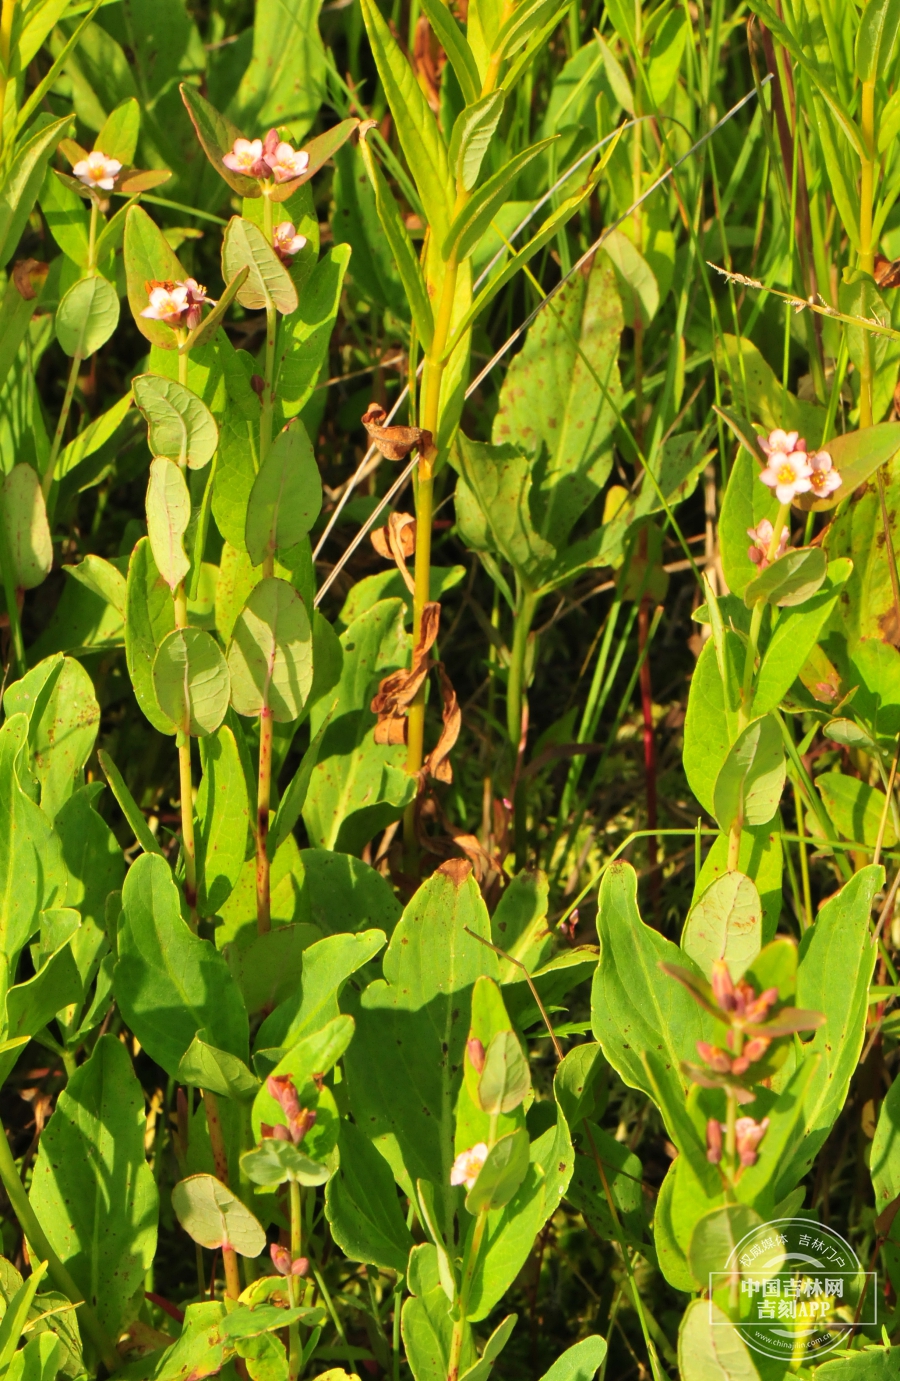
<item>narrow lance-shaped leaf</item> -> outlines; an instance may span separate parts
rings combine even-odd
[[[482,82],[475,59],[467,40],[451,9],[440,0],[422,0],[422,7],[432,28],[447,56],[459,83],[466,105],[470,106],[477,102],[481,92]]]
[[[2,512],[0,516],[5,529],[6,547],[11,564],[15,586],[20,589],[32,589],[41,584],[52,567],[53,555],[51,536],[41,483],[33,468],[26,464],[14,465],[2,483]]]
[[[375,194],[376,210],[404,288],[419,338],[426,350],[430,349],[433,338],[434,325],[431,305],[420,264],[394,198],[371,152],[366,137],[368,126],[363,126],[360,133],[359,149]]]
[[[549,139],[543,140],[516,155],[481,187],[453,220],[442,243],[442,254],[446,260],[452,255],[462,260],[469,255],[490,225],[491,221],[507,198],[508,188],[529,163],[553,142],[558,136],[553,136]]]
[[[477,184],[483,160],[502,114],[506,92],[498,89],[464,109],[455,121],[451,138],[449,154],[451,168],[466,192],[471,192]]]

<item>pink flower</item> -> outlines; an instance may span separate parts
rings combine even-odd
[[[726,1130],[725,1126],[714,1119],[710,1119],[707,1124],[706,1134],[707,1152],[707,1159],[712,1164],[717,1164],[721,1161],[723,1146],[722,1132]]]
[[[294,225],[286,220],[275,227],[273,233],[273,247],[280,260],[286,264],[303,249],[307,242],[307,238],[300,234],[296,233]]]
[[[315,1110],[301,1107],[291,1074],[279,1076],[270,1076],[267,1080],[267,1091],[279,1104],[286,1118],[287,1127],[280,1124],[266,1130],[265,1126],[261,1129],[264,1136],[269,1135],[281,1140],[292,1140],[294,1144],[299,1144],[316,1121],[317,1115]]]
[[[73,168],[73,175],[89,188],[109,191],[113,189],[116,178],[122,168],[122,163],[114,158],[108,158],[101,150],[94,150],[84,159],[78,161]]]
[[[452,1167],[450,1179],[451,1185],[457,1186],[464,1184],[469,1191],[474,1186],[488,1154],[488,1146],[483,1142],[479,1142],[469,1149],[462,1152],[457,1156]]]
[[[762,519],[756,528],[747,529],[747,534],[754,544],[748,550],[748,558],[762,570],[768,566],[768,552],[773,538],[773,527],[769,519]],[[789,533],[788,526],[784,525],[774,559],[783,556],[787,548]]]
[[[283,1276],[293,1275],[298,1276],[304,1276],[308,1273],[309,1263],[308,1258],[301,1257],[292,1261],[289,1251],[278,1243],[272,1243],[269,1248],[271,1258],[277,1272]]]
[[[786,432],[780,428],[772,431],[767,438],[759,437],[758,441],[761,449],[768,457],[774,454],[790,454],[796,451],[806,451],[806,439],[801,439],[796,431]]]
[[[839,472],[833,468],[833,462],[829,453],[825,451],[819,451],[809,455],[809,462],[812,469],[810,481],[813,492],[820,498],[826,497],[840,487],[842,481]]]
[[[264,158],[274,177],[276,183],[284,183],[302,175],[306,172],[309,162],[308,153],[302,150],[295,150],[289,143],[281,141],[272,151],[267,147]]]
[[[477,1073],[481,1073],[484,1067],[485,1057],[485,1049],[483,1044],[477,1037],[470,1037],[467,1042],[467,1051],[470,1062]]]
[[[742,1117],[737,1119],[736,1126],[736,1147],[740,1160],[741,1165],[747,1167],[754,1165],[757,1159],[757,1149],[768,1128],[769,1119],[765,1118],[758,1124],[752,1117]]]
[[[176,328],[185,327],[192,331],[202,320],[202,306],[213,301],[206,294],[206,289],[191,277],[181,282],[163,281],[154,281],[148,284],[149,306],[141,311],[141,316],[149,319],[162,321]]]
[[[266,176],[268,172],[268,166],[263,159],[263,141],[258,139],[252,141],[239,137],[234,142],[232,151],[223,155],[222,161],[224,165],[232,171],[251,176]]]
[[[774,490],[779,501],[783,505],[790,504],[797,495],[809,491],[812,487],[810,477],[813,471],[805,450],[796,450],[789,452],[774,448],[769,453],[769,463],[760,473],[759,477],[763,483]]]

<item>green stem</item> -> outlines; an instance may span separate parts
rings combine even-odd
[[[862,84],[861,119],[861,132],[866,154],[861,163],[859,233],[860,253],[859,262],[861,270],[874,276],[874,260],[876,244],[873,229],[874,183],[876,154],[875,135],[875,81],[867,81]],[[861,428],[871,426],[873,421],[872,404],[872,358],[868,336],[864,334],[864,348],[860,384],[859,420]]]
[[[748,724],[751,715],[754,690],[753,682],[758,652],[758,644],[766,603],[762,599],[757,602],[752,611],[748,645],[746,651],[743,675],[739,719],[741,730]],[[790,504],[782,504],[779,508],[766,557],[767,564],[771,564],[776,558],[783,530],[790,514]]]
[[[817,817],[826,839],[837,839],[832,821],[802,762],[789,726],[779,711],[776,709],[772,711],[779,723],[787,752],[796,773],[797,785],[801,787],[808,806]],[[843,852],[835,852],[835,864],[845,882],[850,880],[853,874],[852,867]]]
[[[273,303],[269,302],[266,309],[265,373],[264,377],[265,385],[262,397],[262,405],[260,419],[260,440],[259,457],[261,465],[268,452],[272,441],[274,401],[274,370],[277,328],[277,311]],[[265,190],[263,194],[264,232],[269,245],[273,243],[274,226],[273,205],[270,197]]]
[[[465,1333],[468,1300],[475,1271],[487,1224],[488,1209],[484,1208],[478,1213],[469,1243],[463,1268],[463,1274],[458,1302],[458,1316],[454,1321],[448,1365],[447,1381],[457,1381],[461,1354]]]
[[[4,142],[3,135],[5,120],[5,111],[11,50],[12,34],[18,0],[3,0],[0,16],[0,155],[2,155]]]
[[[96,196],[92,196],[89,229],[88,269],[89,275],[93,275],[97,272],[95,260],[96,252],[97,228],[99,215],[99,208]]]
[[[813,908],[812,904],[808,858],[805,834],[802,804],[798,787],[795,780],[793,785],[797,830],[800,841],[798,845],[799,851],[803,897],[803,908],[805,919],[802,929],[808,929],[813,923]]]
[[[539,598],[531,591],[520,592],[519,606],[515,619],[507,691],[507,728],[512,754],[515,786],[514,795],[514,830],[516,865],[519,870],[525,866],[527,839],[527,787],[518,770],[523,733],[525,664],[529,637]]]
[[[48,520],[52,520],[53,507],[50,502],[50,493],[63,437],[69,416],[79,371],[84,358],[79,354],[75,354],[72,359],[63,402],[52,444],[46,470],[42,480],[42,489],[48,513]]]
[[[40,1259],[47,1261],[50,1275],[58,1289],[77,1307],[81,1327],[94,1344],[108,1371],[113,1374],[122,1362],[112,1342],[107,1335],[91,1305],[84,1301],[82,1293],[51,1246],[32,1208],[17,1170],[5,1132],[0,1128],[0,1178],[20,1226],[30,1246]]]
[[[273,734],[273,721],[271,709],[266,705],[260,713],[258,791],[256,831],[256,885],[258,934],[267,933],[271,927],[270,865],[267,847],[270,805]]]

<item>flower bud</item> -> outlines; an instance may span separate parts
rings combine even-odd
[[[714,960],[712,968],[711,985],[715,999],[720,1008],[725,1011],[734,1011],[736,1006],[735,991],[726,962],[722,960]]]
[[[483,1044],[477,1037],[471,1037],[467,1042],[467,1051],[469,1059],[476,1073],[480,1074],[484,1068],[485,1058],[485,1049]]]
[[[715,1119],[710,1119],[707,1124],[706,1134],[707,1152],[707,1159],[712,1164],[717,1164],[721,1161],[723,1143],[722,1136],[722,1125]]]
[[[292,1265],[290,1253],[285,1247],[277,1243],[272,1243],[269,1248],[271,1258],[277,1272],[284,1276],[292,1275]]]
[[[741,1165],[745,1167],[749,1167],[755,1164],[758,1158],[757,1149],[768,1128],[769,1118],[764,1118],[759,1124],[751,1117],[738,1118],[736,1124],[736,1147]]]
[[[732,1063],[726,1052],[703,1041],[697,1041],[696,1047],[701,1058],[714,1072],[724,1074],[732,1071]]]
[[[301,1257],[294,1260],[292,1264],[290,1273],[293,1275],[303,1277],[307,1275],[309,1268],[309,1260],[305,1257]]]

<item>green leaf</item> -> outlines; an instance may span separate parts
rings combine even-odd
[[[221,946],[250,1016],[267,1011],[267,1022],[275,1021],[277,1012],[291,996],[297,1002],[302,976],[303,953],[321,939],[321,932],[315,925],[305,922],[275,924],[269,932],[259,934],[256,929],[255,862],[254,858],[247,861],[248,872],[252,871],[253,893],[251,899],[253,907],[252,926],[245,926]],[[271,1039],[259,1030],[255,1044],[259,1047],[292,1045],[294,1040]],[[273,868],[271,875],[273,902],[277,914],[279,884],[285,881],[279,868]],[[324,1019],[339,1014],[336,999]],[[289,871],[286,880],[290,886],[294,879]]]
[[[6,1307],[0,1329],[0,1360],[6,1365],[13,1359],[16,1346],[25,1327],[35,1294],[47,1268],[47,1264],[39,1262],[27,1281],[18,1284],[11,1298],[4,1301]]]
[[[236,216],[231,218],[225,232],[222,249],[222,273],[226,282],[230,281],[246,266],[249,270],[248,276],[237,292],[237,301],[248,310],[274,309],[284,314],[292,313],[298,306],[297,292],[288,270],[278,258],[261,230],[251,221]]]
[[[605,1089],[597,1088],[598,1082],[608,1068],[599,1044],[595,1042],[585,1042],[570,1049],[558,1066],[554,1079],[554,1095],[573,1134],[582,1118],[598,1116],[606,1097]]]
[[[253,589],[235,625],[228,653],[232,703],[239,715],[259,715],[267,706],[276,722],[290,722],[300,715],[312,685],[312,633],[306,609],[300,596],[287,582],[276,577],[267,577]]]
[[[98,759],[112,791],[134,835],[136,841],[145,852],[162,854],[161,848],[147,825],[143,815],[133,798],[125,782],[112,759],[102,750],[98,750]]]
[[[200,748],[203,774],[196,802],[198,871],[197,909],[201,916],[213,916],[221,909],[236,884],[245,858],[250,818],[247,786],[239,750],[233,732],[225,723],[213,733],[201,739]]]
[[[826,1020],[805,1048],[808,1055],[820,1055],[820,1061],[808,1086],[793,1159],[779,1179],[775,1195],[782,1197],[806,1174],[845,1102],[849,1082],[856,1068],[865,1035],[868,995],[877,949],[869,930],[873,902],[884,881],[884,869],[873,864],[858,871],[818,912],[815,925],[803,940],[797,979],[796,1003],[801,1009],[824,1012]]]
[[[156,1247],[158,1203],[156,1184],[144,1152],[145,1117],[143,1092],[132,1069],[129,1052],[115,1036],[101,1036],[88,1061],[73,1072],[42,1135],[30,1193],[31,1203],[51,1244],[98,1315],[109,1336],[116,1337],[129,1318],[132,1299],[153,1262]]]
[[[489,1115],[507,1114],[521,1105],[531,1088],[530,1072],[518,1038],[512,1030],[503,1030],[494,1035],[485,1053],[484,1062],[478,1085],[478,1097],[482,1110]]]
[[[871,1146],[870,1170],[875,1196],[875,1210],[879,1216],[887,1210],[900,1195],[900,1081],[894,1081],[888,1090],[880,1109],[874,1138]]]
[[[572,1178],[566,1190],[566,1198],[583,1215],[593,1231],[608,1240],[615,1240],[623,1233],[627,1242],[635,1244],[643,1242],[645,1217],[641,1184],[643,1173],[641,1162],[633,1152],[593,1122],[586,1122],[577,1137]],[[612,1218],[606,1193],[598,1170],[597,1159],[599,1159],[619,1221],[618,1232]],[[606,1068],[601,1056],[599,1062]]]
[[[376,212],[402,283],[419,339],[426,350],[431,349],[434,327],[432,308],[422,268],[396,201],[370,150],[364,131],[359,139],[359,151],[374,191]]]
[[[778,706],[804,667],[837,605],[839,593],[831,584],[807,602],[803,608],[786,611],[781,614],[764,654],[754,690],[753,709],[757,714],[764,714]]]
[[[260,197],[261,190],[258,179],[232,171],[223,164],[222,155],[231,151],[237,138],[242,137],[241,132],[229,119],[218,111],[190,83],[181,83],[179,88],[183,101],[194,127],[198,139],[209,161],[229,186],[242,197]]]
[[[271,1077],[291,1076],[302,1107],[315,1111],[316,1120],[303,1139],[303,1154],[319,1163],[325,1162],[334,1150],[337,1141],[340,1119],[334,1097],[330,1089],[312,1076],[327,1074],[331,1067],[344,1053],[354,1034],[354,1023],[351,1017],[343,1015],[335,1018],[321,1029],[302,1039],[282,1057],[270,1072]],[[283,1112],[264,1083],[257,1095],[252,1108],[252,1125],[255,1138],[261,1140],[261,1123],[276,1125],[283,1122]]]
[[[321,509],[322,489],[319,471],[307,432],[299,418],[295,418],[275,438],[254,482],[247,508],[245,535],[247,552],[253,565],[259,565],[268,557],[277,554],[283,559],[310,531]]]
[[[836,771],[821,773],[815,780],[815,785],[821,794],[830,818],[845,839],[874,846],[880,831],[882,818],[886,816],[883,844],[889,848],[896,844],[897,838],[891,811],[884,793],[857,778],[848,776]]]
[[[297,770],[282,795],[267,837],[267,849],[272,857],[283,842],[292,832],[302,813],[312,774],[317,762],[323,737],[331,718],[325,720],[304,754]]]
[[[744,592],[744,601],[747,608],[752,608],[759,600],[779,607],[791,607],[803,604],[821,589],[827,576],[828,559],[821,547],[806,547],[788,551],[768,566],[753,580],[748,583]]]
[[[884,75],[892,61],[900,28],[900,2],[896,0],[868,0],[859,19],[855,45],[855,70],[861,82],[873,82]]]
[[[48,169],[39,196],[39,203],[52,236],[65,255],[82,269],[87,269],[90,261],[90,216],[83,200],[53,169]]]
[[[685,47],[690,31],[684,12],[672,10],[665,17],[654,35],[647,64],[647,82],[653,103],[658,107],[663,106],[675,85]]]
[[[500,28],[494,41],[492,56],[496,58],[508,58],[526,43],[530,36],[550,19],[560,9],[559,0],[523,0],[516,7]]]
[[[528,164],[555,141],[554,137],[540,141],[512,157],[501,170],[488,179],[469,200],[466,205],[453,219],[444,237],[440,242],[442,256],[446,260],[452,256],[459,260],[467,258],[484,234],[499,209],[507,199],[507,190]],[[466,156],[463,148],[460,154],[461,159]]]
[[[682,1099],[689,1085],[681,1070],[681,1061],[696,1059],[696,1040],[710,1038],[713,1022],[681,985],[660,970],[661,961],[695,969],[692,963],[680,949],[641,921],[636,902],[637,880],[632,866],[617,861],[608,868],[601,883],[597,926],[601,949],[592,989],[592,1030],[606,1057],[627,1084],[655,1096],[640,1056],[644,1050],[659,1051],[664,1057],[667,1078],[675,1097]]]
[[[874,474],[875,470],[893,460],[900,448],[900,422],[884,422],[875,426],[837,436],[827,441],[827,450],[842,481],[841,485],[825,498],[817,499],[811,493],[798,496],[796,507],[804,511],[826,511],[832,509],[849,497]]]
[[[41,911],[64,903],[66,878],[59,839],[46,815],[22,787],[22,780],[29,781],[27,746],[29,725],[24,713],[7,717],[0,731],[0,810],[7,825],[0,831],[0,950],[13,964],[20,951],[39,927]]]
[[[184,538],[191,518],[191,500],[184,474],[175,462],[160,456],[152,460],[146,498],[146,509],[148,536],[154,561],[160,574],[173,593],[182,582],[191,567],[184,549]]]
[[[80,781],[82,772],[94,747],[100,720],[100,709],[90,676],[77,660],[57,654],[40,662],[18,681],[7,687],[3,700],[6,716],[25,713],[29,722],[28,741],[32,770],[41,786],[40,805],[46,815],[52,819]]]
[[[756,528],[764,518],[774,523],[778,509],[778,502],[772,491],[759,481],[760,462],[742,446],[733,463],[722,505],[719,527],[723,569],[729,589],[736,595],[743,596],[746,587],[758,577],[759,569],[748,557],[751,542],[747,529]]]
[[[249,266],[245,266],[231,280],[212,309],[188,335],[183,348],[185,352],[192,350],[212,342],[232,302],[246,281],[250,271]]]
[[[442,246],[449,227],[455,195],[446,149],[435,119],[410,64],[401,50],[374,0],[361,0],[363,16],[377,70],[395,122],[398,137],[423,205],[428,208],[428,220],[437,244]]]
[[[252,1102],[261,1084],[242,1060],[230,1053],[214,1047],[201,1038],[203,1033],[198,1033],[180,1061],[177,1076],[177,1082],[191,1085],[239,1102]]]
[[[486,1318],[512,1284],[533,1249],[534,1241],[547,1217],[556,1207],[555,1202],[548,1203],[545,1191],[545,1173],[535,1154],[536,1141],[531,1149],[531,1162],[524,1180],[510,1201],[504,1207],[488,1211],[483,1248],[474,1270],[467,1318],[473,1322]],[[553,1138],[553,1128],[548,1134]]]
[[[516,1314],[510,1314],[497,1326],[486,1343],[479,1361],[462,1373],[459,1381],[486,1381],[492,1371],[493,1365],[509,1338],[517,1321]]]
[[[357,934],[338,934],[327,936],[302,949],[302,974],[292,978],[285,973],[280,982],[271,980],[269,988],[278,1004],[261,1025],[256,1038],[257,1048],[288,1048],[340,1016],[338,1001],[349,977],[372,959],[385,945],[385,935],[380,929],[366,929]],[[262,968],[260,950],[263,937],[259,937],[244,952],[244,988],[251,1011],[264,1005],[257,1002]]]
[[[710,885],[692,906],[685,924],[681,946],[707,977],[711,979],[714,961],[725,959],[733,981],[737,981],[752,963],[761,948],[762,924],[762,906],[757,888],[750,878],[737,871],[730,871]]]
[[[626,326],[634,327],[636,313],[640,314],[644,326],[649,325],[655,317],[660,305],[660,291],[657,279],[650,265],[640,251],[623,231],[614,229],[605,239],[603,248],[615,270],[618,289],[623,308]]]
[[[344,1060],[355,1121],[372,1140],[387,1136],[396,1139],[399,1158],[411,1183],[423,1178],[436,1187],[440,1228],[450,1231],[458,1192],[449,1185],[454,1155],[454,1107],[463,1076],[463,1054],[468,1032],[472,985],[481,974],[497,978],[497,957],[474,937],[490,938],[489,916],[467,864],[454,859],[442,865],[417,891],[395,928],[383,962],[384,978],[368,984],[355,1011],[358,1033]]]
[[[181,1059],[199,1030],[206,1029],[208,1042],[246,1062],[248,1054],[248,1028],[246,1011],[225,959],[210,942],[193,935],[181,915],[179,894],[166,861],[156,854],[143,854],[129,870],[122,893],[122,917],[118,934],[118,961],[115,972],[115,995],[126,1022],[152,1057],[175,1079]]]
[[[506,94],[504,90],[500,88],[466,106],[454,122],[449,151],[450,164],[459,185],[467,192],[472,192],[478,182],[483,161],[501,118]],[[449,10],[444,10],[449,22],[455,26],[455,22],[450,15]]]
[[[756,1212],[745,1204],[725,1204],[702,1215],[695,1224],[688,1250],[689,1267],[699,1289],[710,1290],[710,1275],[725,1271],[734,1250],[744,1237],[754,1229],[762,1225],[762,1220]]]
[[[72,117],[68,115],[44,125],[28,137],[16,149],[0,190],[0,268],[5,268],[16,249],[23,231],[37,199],[46,174],[47,165],[60,140],[71,125]]]
[[[541,1381],[591,1381],[604,1360],[607,1349],[606,1341],[598,1335],[589,1335],[564,1351],[544,1375]]]
[[[153,678],[153,666],[158,647],[174,626],[174,612],[171,594],[155,565],[148,538],[141,538],[134,548],[129,563],[126,590],[125,646],[127,667],[136,698],[141,709],[154,728],[167,735],[175,732],[172,722],[159,706]]]
[[[716,781],[730,750],[731,743],[738,737],[737,690],[740,683],[734,667],[743,663],[744,647],[735,633],[725,632],[725,670],[730,672],[728,698],[724,688],[714,639],[710,638],[704,645],[692,676],[685,725],[683,760],[688,782],[698,801],[708,813],[714,814],[713,800]]]
[[[114,405],[87,425],[60,453],[54,475],[60,480],[71,472],[86,459],[93,455],[113,437],[128,414],[132,404],[130,391]],[[101,558],[89,556],[84,561],[97,561]]]
[[[183,281],[187,275],[158,226],[140,206],[136,205],[127,212],[123,256],[126,275],[128,300],[137,329],[153,344],[167,350],[177,349],[177,338],[174,328],[166,323],[141,316],[142,311],[149,306],[149,283],[167,281]]]
[[[402,1303],[401,1328],[404,1347],[415,1381],[446,1381],[449,1368],[453,1323],[448,1310],[448,1297],[441,1285],[436,1247],[429,1242],[414,1246],[409,1258],[408,1283],[410,1294]],[[464,1322],[459,1366],[463,1370],[467,1370],[478,1360],[469,1326]]]
[[[86,358],[95,353],[113,334],[119,322],[119,300],[114,286],[100,275],[79,280],[66,293],[59,305],[56,316],[56,334],[63,351],[71,357]]]
[[[78,908],[85,920],[92,920],[102,930],[105,926],[105,909],[108,895],[121,887],[125,871],[122,853],[109,827],[93,806],[104,789],[102,782],[93,782],[77,789],[62,806],[55,820],[55,827],[60,838],[68,879],[65,905]]]
[[[403,1214],[389,1166],[362,1131],[352,1122],[342,1118],[339,1134],[340,1163],[338,1170],[328,1183],[325,1198],[325,1210],[333,1239],[347,1258],[405,1274],[413,1240]]]
[[[538,870],[527,869],[517,874],[504,890],[492,917],[492,934],[494,944],[503,949],[509,958],[500,960],[500,983],[507,984],[525,982],[525,977],[521,969],[510,961],[515,958],[532,974],[549,956],[552,940],[547,921],[549,883],[546,875]]]
[[[209,633],[197,628],[174,629],[160,644],[153,665],[153,683],[160,708],[181,733],[199,736],[214,733],[220,726],[227,710],[231,691],[228,666],[218,645]]]
[[[192,469],[203,468],[211,459],[218,445],[218,429],[214,418],[202,400],[184,385],[159,375],[144,374],[136,376],[132,384],[134,400],[148,424],[148,441],[153,457],[165,457],[174,462],[182,469],[186,466]]]
[[[741,1335],[716,1303],[710,1300],[697,1299],[691,1301],[682,1319],[678,1340],[678,1361],[680,1374],[695,1381],[759,1381],[759,1372]]]
[[[491,1148],[474,1185],[466,1197],[466,1210],[474,1215],[483,1210],[494,1210],[504,1207],[518,1190],[529,1168],[529,1144],[527,1132],[522,1127],[499,1138]]]
[[[448,58],[458,81],[466,106],[470,106],[477,102],[481,93],[482,82],[473,53],[459,24],[449,7],[440,0],[422,0],[422,7],[433,30]]]
[[[112,110],[97,134],[94,148],[102,151],[109,158],[116,158],[124,165],[130,165],[134,160],[140,129],[140,105],[135,97],[128,97]]]
[[[257,1185],[271,1187],[292,1181],[308,1187],[315,1187],[327,1183],[331,1173],[330,1169],[306,1156],[299,1146],[270,1137],[264,1137],[259,1147],[243,1154],[241,1158],[241,1172]]]
[[[53,1381],[57,1377],[62,1359],[62,1346],[60,1340],[49,1332],[44,1332],[25,1344],[24,1348],[14,1354],[8,1370],[4,1371],[4,1378],[8,1381]]]
[[[20,589],[34,589],[42,583],[52,567],[53,557],[51,537],[40,479],[29,464],[16,464],[2,482],[2,519],[5,530],[6,549],[9,554],[15,586]]]
[[[288,126],[295,137],[299,137],[312,126],[325,94],[325,53],[318,29],[318,6],[310,0],[259,0],[254,13],[251,58],[229,107],[230,113],[248,127],[263,130],[270,126]]]
[[[258,1220],[231,1192],[228,1188],[210,1174],[196,1174],[178,1182],[172,1192],[172,1206],[181,1226],[195,1242],[209,1250],[230,1247],[242,1256],[253,1258],[259,1256],[265,1245],[265,1232]]]
[[[288,418],[296,415],[312,397],[320,381],[341,299],[342,290],[350,257],[348,246],[335,245],[316,263],[309,277],[304,283],[297,310],[282,322],[276,354],[275,390],[282,417]]]
[[[727,832],[739,821],[740,827],[765,825],[774,817],[780,801],[786,775],[783,739],[777,719],[771,714],[751,721],[739,735],[729,750],[715,783],[713,798],[714,814],[722,830]]]

